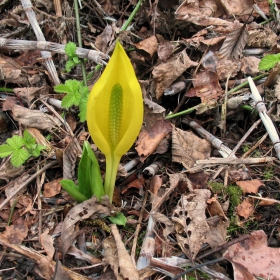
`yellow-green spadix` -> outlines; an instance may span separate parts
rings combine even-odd
[[[87,123],[90,134],[94,142],[101,151],[105,154],[106,160],[106,171],[104,187],[105,194],[112,200],[117,170],[121,157],[130,149],[137,137],[141,128],[143,117],[143,102],[141,89],[132,65],[121,44],[117,40],[114,51],[104,71],[99,79],[95,84],[92,89],[89,96],[87,108]]]

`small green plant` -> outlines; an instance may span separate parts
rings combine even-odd
[[[74,79],[72,80],[68,80],[63,84],[56,85],[54,88],[55,91],[59,93],[65,93],[67,94],[62,100],[61,106],[64,108],[69,108],[73,106],[79,106],[79,117],[81,122],[85,121],[86,119],[86,110],[89,93],[88,87],[84,86],[82,81],[81,82]]]
[[[263,173],[263,176],[264,180],[268,180],[272,179],[274,175],[274,171],[272,167],[266,167]]]
[[[235,207],[240,204],[240,199],[242,195],[242,189],[239,187],[234,185],[230,185],[225,189],[226,194],[228,194],[230,201],[230,210],[233,211],[234,211]]]
[[[224,192],[225,188],[224,184],[219,182],[209,182],[210,187],[213,193],[217,194],[218,195]]]
[[[15,135],[11,138],[6,139],[7,144],[2,144],[0,147],[0,157],[2,158],[7,157],[11,155],[11,162],[13,166],[18,167],[22,165],[31,157],[37,157],[40,155],[41,151],[45,149],[45,148],[46,147],[36,143],[36,140],[26,129],[23,134],[23,138],[22,136]]]
[[[244,153],[248,152],[250,150],[250,146],[248,144],[244,144],[242,147]]]
[[[71,42],[69,42],[65,47],[65,52],[68,57],[68,59],[65,66],[67,72],[70,72],[72,68],[80,64],[81,62],[81,61],[77,55],[76,52],[77,47],[75,43]]]
[[[261,59],[261,60],[259,64],[259,70],[263,70],[264,71],[272,69],[276,64],[276,63],[280,62],[280,54],[269,54],[265,56]]]

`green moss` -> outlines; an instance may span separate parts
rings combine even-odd
[[[242,193],[242,191],[240,187],[232,185],[229,185],[225,190],[226,194],[228,194],[230,201],[230,210],[233,211],[234,211],[235,207],[240,204],[240,200]]]
[[[211,188],[212,192],[218,195],[224,192],[225,188],[224,184],[223,183],[215,182],[209,182],[209,187]]]

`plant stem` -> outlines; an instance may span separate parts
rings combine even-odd
[[[110,154],[112,155],[106,157],[106,172],[105,176],[104,189],[105,195],[107,195],[112,203],[114,191],[116,178],[118,167],[120,161],[120,157],[113,155],[115,154]]]
[[[82,48],[82,40],[81,33],[80,22],[79,11],[78,4],[78,0],[74,0],[74,6],[75,14],[76,24],[77,34],[78,46]],[[81,60],[81,65],[83,78],[84,86],[87,86],[87,76],[84,61],[85,60]]]
[[[0,87],[0,92],[8,92],[13,93],[13,89],[2,87]]]
[[[168,115],[164,118],[166,119],[170,119],[173,118],[186,114],[188,114],[198,109],[200,105],[197,105],[193,107],[188,109],[174,114]],[[227,92],[229,94],[231,94],[248,85],[250,83],[247,81],[239,85]],[[253,78],[254,81],[262,78],[268,76],[268,73],[263,73],[265,74],[262,74]],[[248,108],[247,107],[243,108],[248,110]],[[221,106],[221,104],[216,105],[219,106]]]
[[[128,27],[138,11],[141,6],[143,2],[143,0],[139,0],[139,2],[137,4],[129,17],[125,22],[121,28],[121,31],[125,31]]]

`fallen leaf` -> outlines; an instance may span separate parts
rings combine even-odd
[[[75,228],[76,222],[86,219],[90,217],[93,219],[99,217],[100,214],[103,214],[105,216],[110,216],[111,211],[119,212],[119,210],[112,205],[106,197],[100,203],[94,196],[92,198],[81,203],[73,207],[68,213],[64,220],[62,228],[61,237],[62,254],[65,255],[68,249],[79,234],[81,232]]]
[[[49,198],[54,196],[60,193],[61,189],[60,179],[61,180],[63,179],[61,178],[60,178],[44,184],[44,188],[43,195],[45,198]]]
[[[238,60],[228,58],[218,59],[218,64],[216,67],[216,71],[219,80],[225,80],[229,77],[230,78],[232,78],[236,76],[241,67],[241,62]]]
[[[155,151],[159,144],[164,138],[167,135],[172,131],[172,126],[170,122],[166,120],[158,120],[154,125],[149,131],[141,131],[141,132],[138,139],[136,143],[136,149],[138,153],[139,156],[141,156],[141,161],[142,161],[151,154]]]
[[[191,61],[186,52],[187,51],[183,51],[178,54],[172,58],[168,59],[166,63],[162,63],[157,66],[155,66],[152,72],[153,76],[153,79],[155,83],[156,89],[155,88],[156,94],[156,98],[159,99],[163,94],[165,89],[167,88],[190,67],[199,65],[197,64],[199,63]]]
[[[113,241],[111,237],[109,242],[103,242],[103,246],[105,251],[105,259],[107,255],[107,260],[111,260],[114,262],[110,263],[111,267],[113,270],[117,279],[120,279],[135,280],[139,279],[139,275],[137,270],[132,261],[131,257],[128,253],[123,242],[116,225],[114,224],[112,225],[111,226],[111,232],[114,240]],[[108,252],[110,252],[116,256],[112,258],[112,256],[108,258]]]
[[[22,224],[16,225],[6,226],[6,230],[0,234],[0,239],[2,239],[7,241],[11,244],[21,244],[25,237],[26,238],[28,234],[28,227],[26,223],[24,223]]]
[[[206,159],[210,158],[211,147],[210,143],[206,140],[200,138],[190,131],[184,131],[175,127],[172,132],[172,161],[180,163],[186,168],[193,167],[197,160],[202,159]]]
[[[31,110],[27,108],[17,105],[15,105],[12,110],[13,118],[18,122],[24,127],[31,127],[36,128],[40,130],[46,130],[50,132],[54,131],[53,130],[58,128],[61,124],[61,122],[55,117],[49,115],[38,110]]]
[[[54,255],[55,251],[55,249],[53,245],[53,237],[49,235],[49,229],[47,228],[40,236],[40,242],[49,258],[52,259]]]
[[[253,214],[254,210],[254,206],[251,198],[245,198],[243,202],[237,206],[236,211],[238,215],[244,217],[246,219],[247,219]]]
[[[159,60],[163,62],[166,62],[167,60],[171,55],[174,49],[174,44],[173,44],[169,41],[165,41],[161,43],[160,43],[157,51]]]
[[[218,77],[216,73],[211,71],[203,71],[205,72],[201,72],[194,77],[193,83],[194,87],[185,94],[188,97],[200,97],[203,103],[213,99],[216,100],[223,94],[223,91],[219,83]]]
[[[223,217],[226,221],[227,219],[227,218],[224,212],[222,207],[219,202],[217,198],[217,196],[215,193],[214,197],[211,198],[207,200],[208,207],[207,208],[211,216],[218,216]]]
[[[230,221],[226,219],[227,220],[224,219],[220,216],[214,216],[207,219],[208,226],[210,227],[210,231],[207,233],[205,242],[209,244],[212,247],[210,248],[215,248],[222,244],[224,244],[226,242],[227,234],[227,228],[229,227]]]
[[[264,185],[260,180],[254,179],[255,180],[238,181],[237,180],[236,185],[240,187],[245,195],[247,193],[252,193],[257,194],[260,187]]]
[[[280,272],[280,268],[278,260],[280,259],[280,248],[275,248],[267,247],[267,237],[264,231],[261,230],[252,232],[249,238],[239,243],[233,245],[229,247],[223,255],[224,257],[232,263],[234,271],[234,280],[254,280],[258,277],[264,279],[276,280],[279,279]]]
[[[219,54],[222,58],[227,57],[237,59],[240,57],[248,39],[249,35],[246,25],[245,23],[242,27],[238,28],[229,34],[226,38],[222,46],[219,51]]]
[[[182,197],[179,201],[173,212],[172,216],[172,220],[178,225],[174,227],[177,233],[177,241],[181,248],[188,258],[193,259],[195,258],[205,240],[208,233],[210,229],[207,223],[206,219],[205,210],[207,206],[206,201],[210,198],[211,194],[210,190],[204,189],[198,189],[193,191],[193,193],[186,195],[182,195]]]
[[[259,72],[258,66],[259,66],[260,59],[254,56],[246,56],[241,59],[241,72],[248,76],[256,76]]]
[[[112,27],[110,25],[106,25],[106,26],[101,34],[96,37],[95,45],[101,52],[105,53],[107,51],[108,45],[112,38]]]
[[[136,44],[135,43],[135,48],[136,46],[138,52],[146,58],[144,59],[150,60],[153,56],[157,50],[158,45],[158,41],[155,35],[145,39]]]

